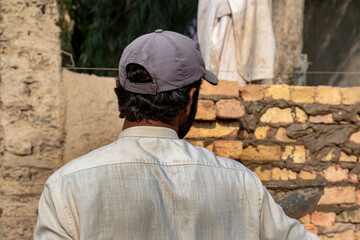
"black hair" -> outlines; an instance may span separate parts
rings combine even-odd
[[[125,118],[132,122],[138,122],[144,119],[148,119],[160,121],[164,123],[168,123],[177,116],[180,112],[184,110],[190,99],[189,92],[191,88],[197,88],[193,96],[193,105],[197,104],[200,86],[201,84],[201,79],[191,84],[174,90],[158,93],[156,95],[146,94],[140,94],[128,91],[119,85],[114,89],[118,99],[118,103],[120,114],[120,118]],[[126,68],[128,81],[140,83],[152,82],[152,78],[145,68],[137,64],[129,64]]]

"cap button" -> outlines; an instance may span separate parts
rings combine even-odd
[[[162,33],[164,31],[162,29],[159,29],[155,30],[155,33]]]

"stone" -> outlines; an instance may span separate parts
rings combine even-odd
[[[284,180],[284,181],[288,180],[292,180],[296,179],[296,173],[295,173],[291,170],[277,168],[273,168],[272,171],[272,180],[276,181],[277,180]]]
[[[357,162],[357,156],[353,155],[347,155],[345,152],[341,151],[339,161],[342,162]]]
[[[241,155],[243,144],[241,141],[214,141],[214,152],[216,155],[228,158],[235,159],[239,159]]]
[[[231,122],[222,122],[218,121],[216,122],[195,122],[186,136],[187,139],[196,138],[235,138],[238,134],[240,126],[239,127],[239,122],[235,121]]]
[[[286,124],[293,123],[293,119],[291,111],[291,108],[289,108],[281,109],[277,107],[272,107],[274,108],[268,108],[265,113],[261,116],[260,121],[262,123],[270,123],[274,124],[281,123]]]
[[[211,100],[199,100],[198,103],[197,114],[196,112],[195,120],[205,120],[212,121],[216,119],[216,110],[214,102]]]
[[[317,103],[324,104],[337,105],[341,104],[341,93],[339,88],[328,86],[319,86],[316,88],[316,92],[315,101]]]
[[[348,172],[349,174],[349,170],[347,169],[342,169],[340,165],[333,165],[324,170],[322,174],[328,182],[336,182],[347,181],[349,177]]]
[[[341,88],[342,96],[343,96],[342,103],[342,104],[347,105],[352,105],[359,104],[360,102],[360,87],[352,87],[350,88]]]
[[[272,180],[272,170],[270,169],[262,169],[262,167],[260,166],[256,168],[255,168],[254,172],[257,174],[261,181],[268,181]]]
[[[356,132],[351,135],[349,140],[352,142],[359,144],[360,144],[360,131]]]
[[[300,123],[305,123],[308,119],[308,117],[306,113],[300,108],[297,107],[296,106],[295,111],[294,121]]]
[[[249,161],[278,161],[280,160],[281,152],[281,147],[276,145],[269,146],[263,145],[259,145],[256,147],[249,145],[248,147],[244,148],[240,157],[240,160]]]
[[[345,211],[341,212],[336,218],[337,223],[338,222],[353,223],[360,223],[360,209],[356,209],[356,210],[349,211]]]
[[[314,123],[319,123],[330,124],[334,124],[335,122],[333,118],[333,115],[331,114],[325,114],[327,115],[322,115],[310,116],[309,118],[309,122]]]
[[[285,148],[284,152],[282,153],[281,160],[287,161],[285,160],[291,160],[295,163],[299,164],[300,163],[305,163],[306,159],[307,152],[305,148],[305,146],[299,145],[291,146],[293,145],[287,145]]]
[[[317,175],[316,173],[312,173],[307,171],[301,170],[299,174],[298,173],[298,178],[304,180],[312,180],[316,179]]]
[[[212,85],[206,81],[203,81],[203,82],[200,89],[200,95],[207,96],[215,96],[219,95],[222,96],[239,97],[239,84],[237,81],[233,81],[219,80],[219,82],[217,86]]]
[[[290,100],[296,103],[314,103],[315,92],[315,88],[313,87],[294,86],[291,86],[290,89]]]
[[[280,127],[277,131],[275,137],[276,140],[282,142],[296,142],[296,140],[294,139],[289,138],[286,133],[286,128],[282,127]]]
[[[351,186],[337,186],[333,187],[325,187],[323,195],[318,203],[318,205],[322,205],[341,204],[354,204],[356,199],[355,194],[355,187]]]
[[[244,101],[255,101],[262,100],[264,97],[264,92],[267,87],[260,85],[245,85],[240,89],[240,93],[241,97]]]
[[[244,116],[245,112],[245,108],[240,102],[240,101],[233,99],[220,99],[216,104],[216,114],[217,118],[222,119],[238,119]]]
[[[334,225],[336,216],[336,213],[332,212],[328,212],[330,213],[324,212],[314,211],[311,215],[311,223],[312,223],[317,226],[328,227],[330,227]]]
[[[290,89],[289,85],[271,85],[265,90],[264,99],[268,101],[273,100],[281,100],[279,99],[286,100],[290,100]]]
[[[264,139],[268,136],[268,132],[272,130],[271,129],[269,126],[260,126],[256,128],[254,132],[255,138],[259,140]]]

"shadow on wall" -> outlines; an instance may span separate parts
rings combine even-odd
[[[66,105],[65,128],[66,136],[63,162],[65,163],[71,160],[112,142],[116,139],[122,128],[123,120],[118,117],[119,115],[116,96],[114,92],[115,82],[114,78],[104,77],[100,77],[93,75],[75,73],[64,69],[62,73],[63,83],[63,91]]]
[[[358,72],[360,67],[360,1],[356,0],[333,0],[329,1],[313,0],[307,0],[305,4],[304,29],[304,47],[303,52],[307,54],[310,63],[308,71],[317,71]],[[308,85],[316,86],[321,85],[339,86],[343,87],[360,86],[360,74],[342,74],[323,74],[317,75],[308,74],[307,79]]]

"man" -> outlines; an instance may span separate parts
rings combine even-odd
[[[119,77],[115,91],[118,98],[120,117],[125,117],[124,127],[117,141],[94,151],[68,163],[57,171],[47,180],[39,205],[38,222],[35,231],[35,239],[214,239],[318,239],[305,231],[299,222],[286,216],[282,210],[273,200],[256,175],[237,161],[216,156],[206,149],[194,146],[182,139],[190,128],[195,115],[201,79],[216,85],[218,81],[215,75],[206,70],[198,46],[190,39],[178,33],[160,30],[137,38],[123,52],[119,66]]]

